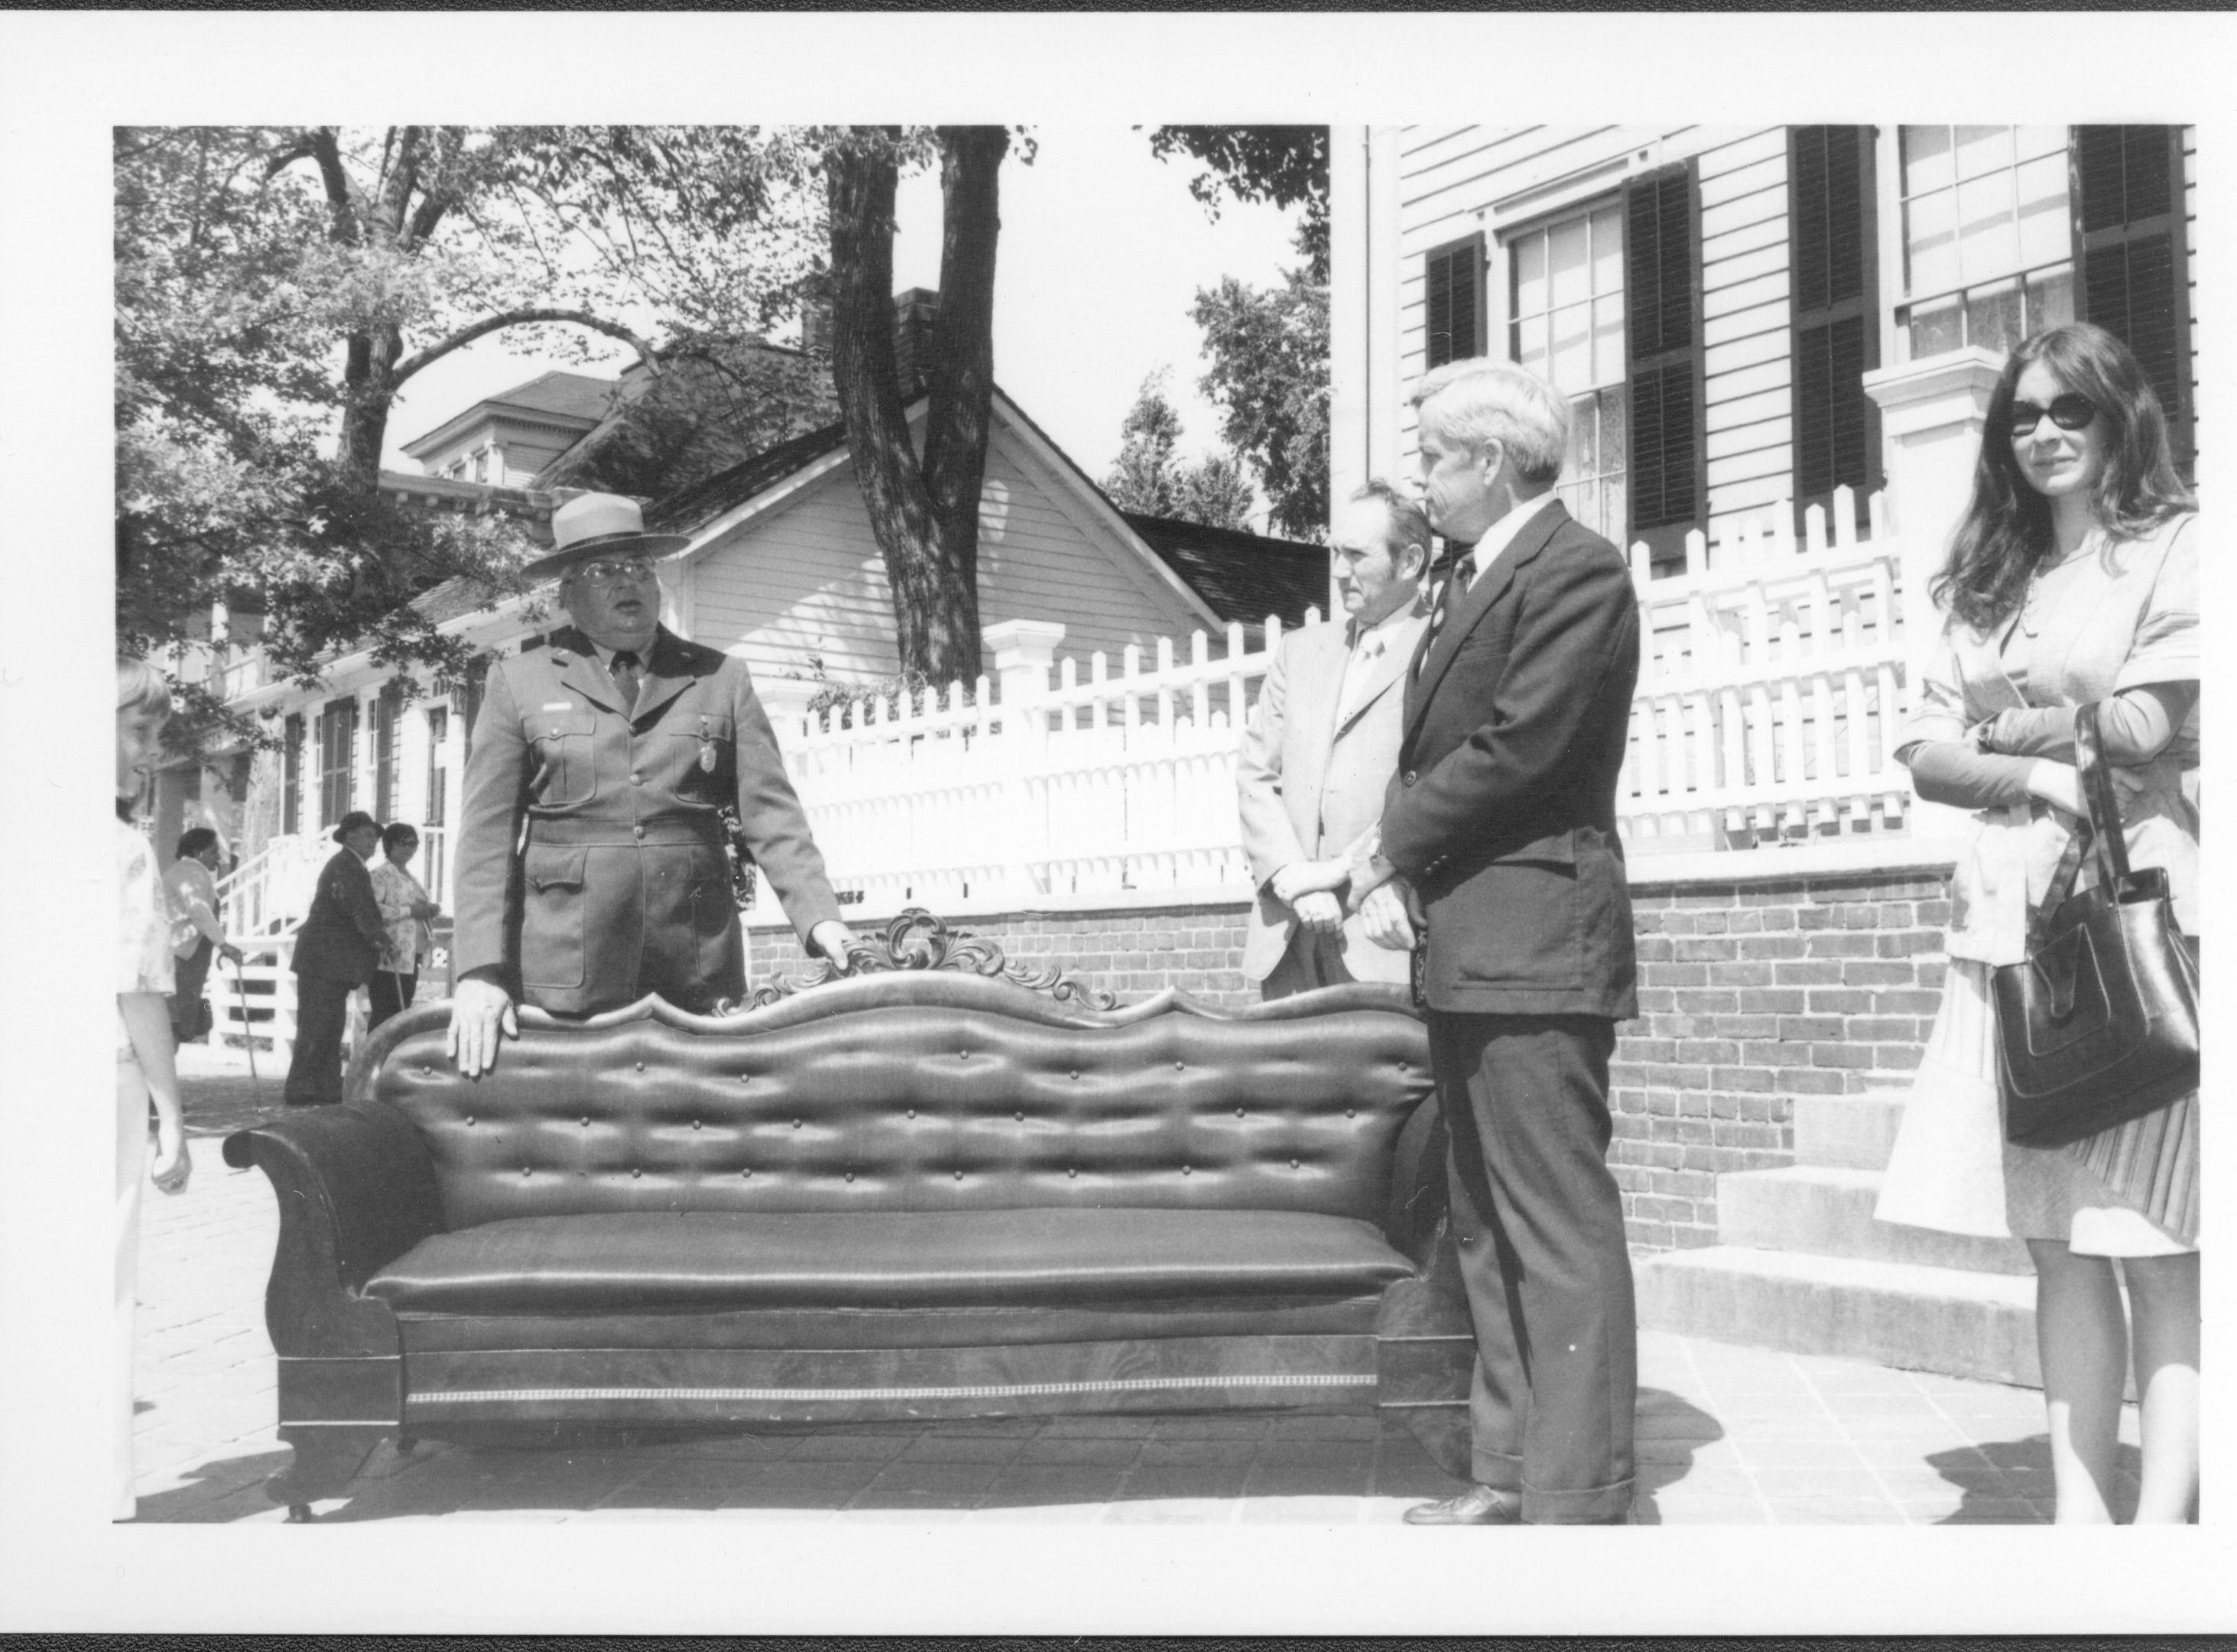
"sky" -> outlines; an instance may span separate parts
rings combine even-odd
[[[1151,155],[1146,130],[1117,125],[1035,128],[1039,151],[1029,165],[1014,150],[1002,168],[995,306],[995,374],[1004,391],[1089,474],[1100,478],[1118,453],[1120,425],[1145,374],[1168,367],[1167,393],[1183,420],[1182,453],[1198,456],[1217,442],[1217,412],[1197,391],[1201,338],[1187,311],[1197,290],[1228,275],[1267,286],[1299,260],[1290,243],[1297,213],[1228,201],[1214,223],[1187,188],[1196,166],[1184,157],[1162,161]],[[416,472],[401,447],[478,400],[554,368],[617,374],[631,357],[621,347],[594,368],[507,350],[502,333],[478,342],[426,369],[406,385],[389,423],[385,465]],[[896,201],[895,288],[939,286],[940,203],[936,170],[904,179]]]

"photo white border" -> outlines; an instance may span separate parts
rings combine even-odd
[[[10,1135],[0,1181],[0,1629],[531,1632],[1467,1633],[2194,1631],[2236,1628],[2227,1411],[2207,1406],[2205,1524],[2188,1530],[2085,1534],[2064,1528],[1656,1528],[1620,1531],[1422,1532],[1402,1528],[835,1526],[688,1517],[560,1525],[450,1521],[298,1528],[109,1524],[109,945],[114,887],[100,767],[110,735],[97,714],[111,634],[109,134],[113,124],[413,118],[512,122],[982,120],[1046,126],[1176,121],[1532,123],[2163,120],[2199,125],[2201,226],[2237,227],[2227,163],[2237,18],[2225,14],[1882,15],[1222,16],[7,13],[0,22],[0,472],[11,496],[0,629],[1,878],[0,1092]],[[2216,228],[2200,233],[2201,413],[2208,497],[2231,471],[2221,438],[2229,381],[2218,349],[2228,263]],[[2232,1138],[2209,1129],[2209,1231],[2231,1234]],[[2231,1316],[2207,1312],[2207,1392],[2230,1392]],[[2227,560],[2208,553],[2211,613],[2226,613]],[[2210,720],[2211,773],[2232,773],[2226,727]],[[2209,811],[2208,901],[2222,894]]]

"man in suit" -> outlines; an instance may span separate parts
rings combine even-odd
[[[291,966],[297,977],[296,1036],[282,1098],[288,1106],[330,1104],[342,1100],[341,1050],[349,992],[371,978],[386,933],[366,865],[379,846],[380,828],[369,814],[354,810],[345,815],[332,834],[342,848],[321,869],[311,908],[296,935]]]
[[[724,852],[726,806],[735,809],[745,841],[807,945],[843,962],[852,941],[744,662],[661,628],[656,559],[683,547],[683,537],[644,534],[639,506],[620,495],[584,494],[554,513],[555,550],[525,571],[562,576],[558,600],[572,622],[538,648],[493,665],[472,740],[455,869],[455,990],[448,1041],[460,1071],[476,1076],[496,1063],[500,1033],[516,1035],[516,997],[558,1015],[583,1016],[624,1006],[650,993],[700,1013],[744,996],[744,947]]]
[[[1338,512],[1331,538],[1336,586],[1349,620],[1303,629],[1282,638],[1243,739],[1237,776],[1244,842],[1259,894],[1249,920],[1241,967],[1269,999],[1350,980],[1406,981],[1407,958],[1368,942],[1361,918],[1345,916],[1338,893],[1352,874],[1351,851],[1376,824],[1396,761],[1405,670],[1428,619],[1419,608],[1419,582],[1429,556],[1430,530],[1419,505],[1383,482],[1372,480]]]
[[[1402,746],[1373,856],[1354,885],[1374,939],[1412,947],[1416,916],[1426,923],[1417,960],[1438,1093],[1451,1138],[1450,1212],[1479,1350],[1470,1392],[1475,1482],[1464,1495],[1408,1511],[1413,1524],[1622,1524],[1632,1503],[1636,1361],[1633,1295],[1620,1195],[1604,1158],[1611,1134],[1607,1078],[1616,1022],[1636,1014],[1631,911],[1613,807],[1640,651],[1635,593],[1618,549],[1572,520],[1551,491],[1568,441],[1569,408],[1559,393],[1520,367],[1477,359],[1435,370],[1415,389],[1424,502],[1431,525],[1459,550],[1409,675]],[[1389,875],[1413,885],[1413,907],[1382,879]]]

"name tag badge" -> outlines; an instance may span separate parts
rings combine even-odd
[[[548,702],[540,708],[544,711],[548,712],[571,710],[574,708],[573,702],[564,701],[557,702]]]
[[[709,727],[709,719],[704,714],[700,716],[699,763],[703,772],[712,773],[716,767],[717,758]]]

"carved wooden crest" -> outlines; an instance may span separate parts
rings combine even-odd
[[[795,974],[775,976],[752,992],[746,1009],[765,1008],[793,995],[842,978],[879,971],[950,970],[1002,980],[1101,1011],[1117,1007],[1115,994],[1086,985],[1059,969],[1009,961],[995,941],[951,928],[926,908],[908,907],[887,922],[882,933],[882,957],[878,944],[857,938],[846,969],[820,958]]]

